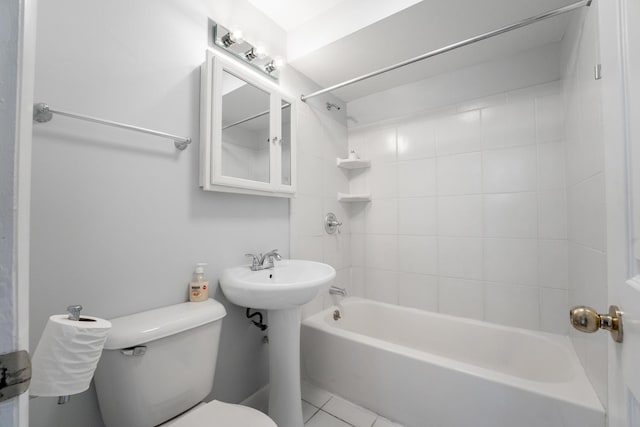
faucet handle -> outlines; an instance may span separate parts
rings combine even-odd
[[[260,259],[259,261],[259,256],[254,254],[248,253],[244,255],[246,256],[244,257],[251,257],[252,259],[252,266],[254,267],[259,265]]]

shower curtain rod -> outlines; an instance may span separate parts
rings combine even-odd
[[[47,103],[38,103],[34,105],[33,118],[36,122],[43,123],[50,121],[53,114],[56,114],[82,120],[114,127],[126,129],[157,136],[174,140],[175,147],[179,150],[185,150],[191,142],[191,137],[183,137],[167,133],[136,126],[79,114],[52,109]]]
[[[300,99],[304,102],[312,98],[379,75],[435,56],[499,35],[522,27],[527,26],[552,17],[569,12],[582,7],[591,5],[592,0],[584,0],[562,7],[525,19],[513,24],[488,32],[473,37],[426,53],[387,67],[382,68],[377,70],[312,93],[307,95],[301,95]]]

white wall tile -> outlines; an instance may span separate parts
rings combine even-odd
[[[394,162],[397,160],[396,149],[396,129],[392,127],[388,128],[352,132],[349,136],[349,149],[355,149],[360,158],[372,160],[372,164],[390,162]]]
[[[365,251],[365,266],[368,268],[373,268],[389,270],[397,270],[398,238],[396,235],[367,235],[365,239],[366,248]]]
[[[353,192],[371,192],[374,199],[396,197],[398,193],[398,164],[394,162],[395,163],[381,163],[375,164],[365,172],[366,182],[366,188]]]
[[[483,175],[484,191],[488,193],[498,193],[536,191],[537,187],[537,153],[536,146],[531,146],[511,148],[488,151],[483,152]]]
[[[397,129],[398,160],[412,160],[435,157],[436,152],[434,138],[434,122],[426,118],[413,121],[399,125]]]
[[[543,331],[560,334],[567,334],[569,325],[568,318],[569,305],[568,296],[568,291],[563,289],[540,288],[540,327]]]
[[[397,273],[394,271],[382,270],[378,270],[374,268],[370,268],[365,271],[365,277],[366,285],[365,296],[368,298],[379,301],[388,303],[397,304],[398,300]]]
[[[539,289],[535,287],[507,285],[488,283],[486,285],[486,294],[485,317],[487,321],[506,325],[532,329],[538,329],[540,324],[539,319]]]
[[[306,236],[302,235],[300,236],[292,236],[291,243],[291,253],[294,254],[295,258],[304,259],[321,262],[324,262],[323,236]]]
[[[483,203],[481,195],[469,195],[465,196],[443,196],[438,198],[438,232],[440,236],[480,237],[483,233]]]
[[[567,219],[566,196],[566,192],[562,190],[557,191],[547,191],[538,193],[539,229],[539,237],[543,239],[566,239],[567,235]]]
[[[336,193],[339,192],[348,193],[350,190],[349,171],[336,167],[336,161],[334,157],[328,160],[323,160],[323,166],[324,170],[322,183],[323,187],[323,196],[326,197],[336,198]]]
[[[568,283],[569,279],[568,272],[568,244],[566,240],[539,240],[538,245],[539,273],[539,284],[542,286],[568,290]]]
[[[323,213],[323,201],[320,197],[300,196],[290,202],[290,223],[292,235],[299,235],[324,236],[323,222],[325,213]]]
[[[380,234],[397,234],[398,212],[398,204],[397,199],[376,199],[368,204],[365,221],[367,233]]]
[[[397,276],[398,292],[399,304],[403,306],[417,308],[436,312],[438,309],[438,276],[399,272]]]
[[[323,162],[322,158],[302,152],[297,157],[298,164],[297,187],[297,191],[302,195],[321,196],[323,191]]]
[[[483,243],[481,238],[474,238],[441,237],[438,240],[438,274],[441,276],[471,279],[483,279]]]
[[[351,255],[351,265],[361,267],[365,265],[365,234],[359,234],[351,233],[350,235],[351,243],[350,241]]]
[[[351,233],[365,233],[366,229],[366,212],[369,206],[365,203],[342,203],[345,207],[348,214],[349,220],[349,224]]]
[[[398,241],[398,270],[406,272],[428,274],[437,274],[437,261],[438,257],[437,246],[437,238],[430,236],[407,236],[401,235],[397,237]]]
[[[569,238],[576,242],[592,248],[604,251],[606,247],[606,224],[605,191],[604,174],[600,173],[576,185],[569,188],[567,194],[568,200],[567,204],[569,221],[568,226]]]
[[[438,288],[438,306],[441,313],[482,320],[484,316],[484,284],[478,281],[440,277]]]
[[[426,198],[406,198],[398,199],[398,234],[413,235],[435,235],[437,232],[436,197],[428,197]]]
[[[436,163],[435,159],[423,159],[419,160],[405,161],[397,163],[398,177],[398,191],[397,193],[399,197],[419,197],[432,196],[436,194]],[[376,191],[373,187],[372,192]]]
[[[450,156],[439,157],[437,160],[437,187],[439,195],[451,195],[478,194],[482,192],[482,157],[481,153],[469,153]]]
[[[480,112],[477,110],[451,115],[446,115],[435,120],[435,136],[438,156],[481,151],[480,130]]]
[[[336,234],[323,236],[323,261],[333,267],[337,270],[345,268],[351,265],[351,259],[350,238],[348,234],[342,234],[334,233]]]
[[[527,98],[501,105],[486,108],[482,110],[482,144],[484,149],[488,149],[533,144],[535,141],[535,129],[534,106],[533,99]]]
[[[352,267],[351,269],[350,286],[351,290],[350,295],[355,296],[362,297],[366,296],[366,281],[365,273],[366,269],[362,267]]]
[[[538,233],[538,206],[536,193],[512,193],[510,194],[493,194],[484,196],[484,206],[485,236],[492,237],[531,238],[536,238]]]
[[[536,139],[538,143],[552,142],[561,140],[564,135],[564,107],[561,93],[554,93],[535,97],[536,111]]]
[[[569,241],[569,279],[570,301],[571,305],[588,305],[594,307],[601,305],[603,301],[607,301],[607,290],[606,286],[607,278],[607,268],[606,253]]]
[[[538,190],[553,190],[565,188],[565,174],[564,143],[560,141],[550,143],[540,144],[537,146],[538,154]]]
[[[537,285],[538,281],[538,256],[537,240],[533,239],[484,239],[484,265],[485,279],[492,282],[497,282],[513,284]]]
[[[526,324],[512,320],[510,312],[501,322],[539,329],[542,312],[540,287],[565,291],[570,281],[567,274],[568,252],[567,241],[564,127],[558,109],[562,110],[561,83],[552,83],[500,94],[429,112],[420,117],[350,133],[350,147],[357,149],[362,158],[372,158],[371,169],[348,172],[350,192],[372,192],[372,203],[348,205],[350,231],[351,286],[372,298],[404,305],[482,319],[486,317],[485,285],[492,286],[492,305],[500,299],[496,296],[502,288],[507,290],[502,298],[520,304],[534,293],[537,298],[527,310],[535,314]],[[325,181],[335,180],[327,168]],[[552,310],[548,301],[544,308],[548,314]]]

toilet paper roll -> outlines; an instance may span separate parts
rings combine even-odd
[[[31,396],[63,396],[80,393],[88,389],[102,351],[111,323],[106,320],[88,316],[82,316],[79,321],[70,320],[67,315],[53,315],[49,319],[32,359],[32,376],[30,390]]]

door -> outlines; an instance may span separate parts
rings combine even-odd
[[[603,74],[603,101],[606,174],[608,257],[608,289],[609,303],[619,305],[623,313],[623,325],[624,335],[622,343],[609,342],[608,361],[608,427],[640,427],[640,421],[640,28],[636,25],[640,20],[640,3],[636,0],[600,0],[599,7],[600,48]]]
[[[28,296],[29,220],[32,118],[34,77],[36,22],[36,0],[10,0],[2,3],[0,13],[3,29],[0,33],[0,43],[4,52],[0,57],[0,73],[2,80],[0,87],[1,106],[0,111],[0,355],[28,349]],[[28,394],[24,393],[0,402],[0,425],[10,427],[28,427]],[[5,397],[12,396],[15,389],[10,382],[16,378],[14,369],[20,370],[23,365],[13,366],[6,357],[7,366],[2,366],[0,382]]]

